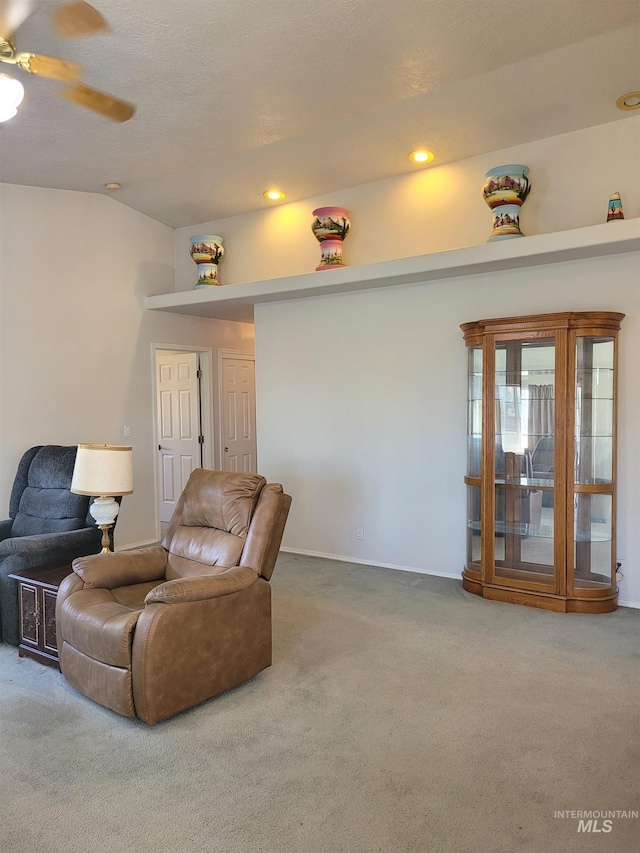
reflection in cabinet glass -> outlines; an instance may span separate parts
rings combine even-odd
[[[488,598],[566,612],[609,612],[617,607],[615,580],[615,453],[617,336],[623,314],[612,312],[569,312],[554,314],[486,320],[461,325],[468,350],[467,542],[467,559],[462,581],[465,590]]]

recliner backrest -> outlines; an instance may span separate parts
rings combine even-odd
[[[168,552],[166,576],[169,580],[181,577],[211,574],[215,565],[224,568],[239,565],[258,499],[266,483],[265,478],[257,474],[213,471],[197,469],[192,472],[178,503],[162,543]]]
[[[11,531],[12,537],[69,531],[87,527],[89,500],[88,496],[72,494],[70,489],[77,450],[76,446],[45,445],[30,449],[23,456],[19,466],[11,496],[10,513],[13,520]]]
[[[532,453],[532,464],[534,476],[538,476],[542,473],[550,473],[554,468],[554,436],[543,436],[538,441]]]

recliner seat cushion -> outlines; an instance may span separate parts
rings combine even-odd
[[[145,605],[145,599],[148,593],[163,581],[154,580],[154,581],[135,584],[113,588],[111,592],[115,601],[119,604],[135,610],[142,610]]]

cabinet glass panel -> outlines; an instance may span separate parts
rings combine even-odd
[[[555,339],[551,337],[532,341],[505,341],[496,343],[495,406],[495,475],[497,480],[519,477],[540,479],[552,487],[554,474],[555,363]],[[546,503],[552,507],[552,497],[550,492]]]
[[[467,516],[468,520],[467,529],[467,567],[475,571],[480,571],[481,555],[481,488],[478,486],[467,486]]]
[[[540,574],[534,581],[554,585],[554,539],[553,510],[548,510],[543,517],[542,497],[543,490],[504,485],[495,488],[495,574],[499,577],[516,577],[524,572]]]
[[[611,483],[613,475],[613,420],[614,414],[613,401],[614,387],[613,383],[614,349],[614,339],[586,337],[577,337],[576,347],[575,476],[575,482],[582,484],[598,484]]]
[[[473,346],[469,347],[468,384],[468,448],[467,471],[469,476],[481,476],[482,446],[482,346]]]
[[[612,496],[604,494],[590,494],[580,493],[575,496],[574,535],[574,583],[577,588],[599,588],[610,586],[612,577]]]

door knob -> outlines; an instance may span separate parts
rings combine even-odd
[[[228,446],[224,448],[224,451],[225,453],[228,452]]]

